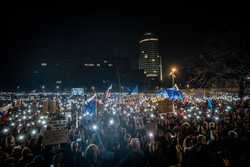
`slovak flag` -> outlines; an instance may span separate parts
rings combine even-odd
[[[9,115],[8,111],[5,111],[1,112],[0,110],[0,122],[2,122],[2,124],[6,125],[9,119]]]
[[[105,93],[105,98],[110,98],[111,96],[112,83],[108,88]]]
[[[96,94],[94,94],[94,95],[85,101],[85,112],[91,114],[97,113],[96,112],[96,107],[97,103],[95,102],[97,102],[96,98]]]
[[[184,98],[184,104],[188,104],[189,103],[189,99],[188,95],[185,95]]]

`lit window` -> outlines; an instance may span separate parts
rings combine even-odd
[[[95,66],[95,64],[83,64],[87,67],[91,67]]]
[[[107,63],[109,61],[105,60],[104,59],[104,63]]]
[[[108,64],[109,67],[112,67],[114,65],[112,64]]]
[[[157,73],[157,71],[155,70],[152,72]]]
[[[148,55],[146,54],[145,53],[144,58],[148,58]]]
[[[155,62],[155,59],[152,59],[152,62]]]
[[[41,63],[41,66],[47,66],[47,63],[43,62],[45,63]]]
[[[96,64],[97,67],[100,67],[100,64]]]
[[[144,74],[147,74],[146,70],[145,72],[144,70]]]
[[[57,80],[56,83],[57,84],[61,84],[63,82],[61,80]]]
[[[147,38],[149,39],[144,39],[139,42],[140,43],[146,42],[149,41],[158,41],[158,39],[156,38]]]
[[[141,51],[141,53],[144,53],[144,51]]]

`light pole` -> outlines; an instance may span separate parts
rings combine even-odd
[[[172,80],[172,87],[176,86],[175,85],[175,79],[176,75],[175,74],[177,70],[174,66],[173,69],[172,67],[169,75],[171,76]]]
[[[172,85],[173,89],[175,85],[175,79],[176,75],[175,74],[177,70],[175,67],[172,67],[169,75],[171,75],[172,81]],[[172,103],[172,111],[175,112],[175,108],[173,100]]]

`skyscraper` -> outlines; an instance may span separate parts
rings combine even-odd
[[[146,33],[142,36],[144,37],[139,41],[140,52],[139,63],[139,70],[143,70],[147,78],[156,78],[160,80],[162,80],[162,64],[161,57],[159,54],[159,39],[152,35],[154,34],[151,33]]]

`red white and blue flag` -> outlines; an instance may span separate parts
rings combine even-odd
[[[112,96],[111,91],[112,87],[112,83],[108,88],[105,93],[105,98],[110,98]]]

